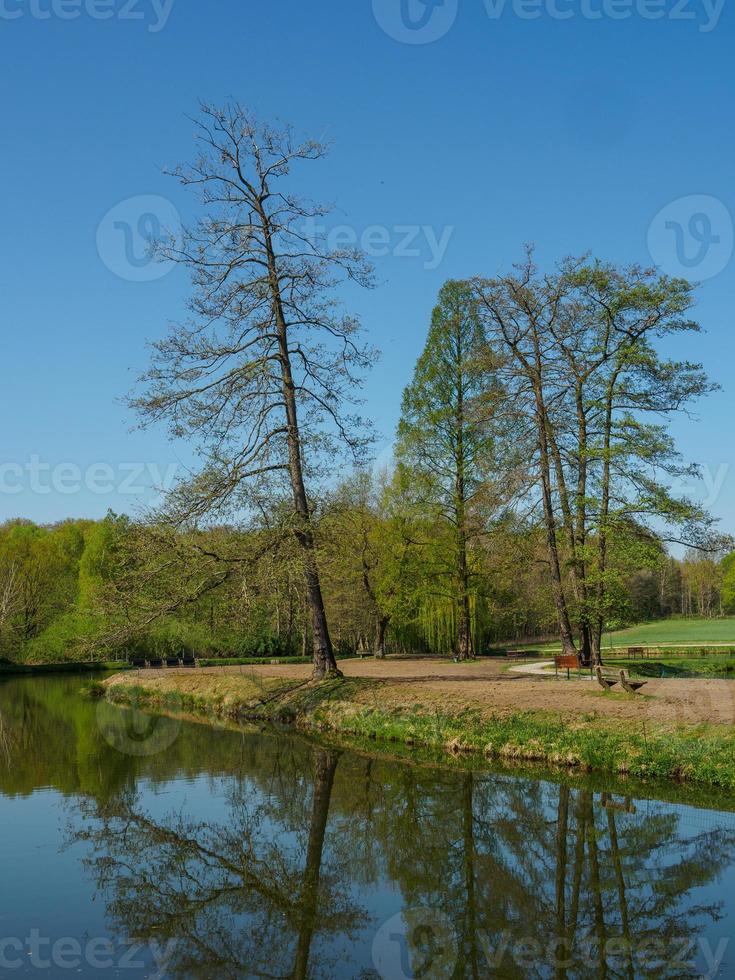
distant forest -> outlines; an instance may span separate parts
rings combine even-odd
[[[223,527],[187,533],[164,531],[112,516],[102,521],[68,521],[45,527],[14,520],[0,527],[0,658],[39,663],[82,658],[108,659],[127,655],[278,656],[310,654],[309,619],[297,551],[290,536],[277,536],[263,555],[264,533]],[[327,610],[339,651],[420,651],[449,655],[455,647],[456,625],[451,576],[444,557],[452,551],[435,524],[413,512],[409,517],[395,506],[396,485],[362,475],[337,488],[319,511],[319,551]],[[544,535],[539,527],[518,527],[508,520],[497,525],[472,548],[470,559],[473,577],[472,624],[474,649],[480,654],[498,642],[557,635],[555,606],[544,567]],[[615,559],[615,604],[605,629],[676,615],[713,617],[735,613],[735,553],[718,560],[693,553],[680,560],[672,558],[654,540],[619,549]]]

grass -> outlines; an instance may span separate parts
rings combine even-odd
[[[727,617],[719,619],[695,619],[676,618],[638,624],[621,630],[605,633],[603,637],[602,647],[603,656],[607,653],[624,650],[630,646],[638,646],[664,648],[669,647],[673,653],[680,649],[685,653],[687,647],[697,652],[703,648],[731,647],[735,653],[735,617]],[[521,648],[539,651],[549,655],[560,649],[559,641],[551,642],[508,645],[510,649]]]
[[[606,634],[603,639],[603,647],[616,646],[657,646],[669,644],[683,645],[730,644],[735,645],[735,617],[719,619],[671,619],[641,624],[622,630]]]
[[[617,659],[608,665],[627,669],[632,674],[642,677],[696,678],[735,676],[735,656],[723,656],[709,655],[694,658],[684,657],[657,657],[653,659]]]
[[[557,712],[517,712],[489,717],[477,710],[439,711],[418,702],[411,707],[390,708],[381,703],[381,682],[365,678],[337,679],[319,684],[277,678],[208,676],[177,681],[167,678],[155,678],[146,683],[132,683],[124,676],[97,686],[97,693],[104,693],[111,701],[231,718],[288,724],[307,731],[329,732],[365,740],[444,750],[455,755],[478,754],[489,760],[532,762],[584,772],[597,772],[647,779],[665,779],[735,790],[735,729],[728,725],[650,726],[584,714],[564,718]]]

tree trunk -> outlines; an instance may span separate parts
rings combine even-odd
[[[460,603],[457,645],[457,656],[459,660],[464,661],[474,657],[474,648],[472,638],[470,603],[468,593],[464,591]]]
[[[555,937],[558,942],[567,936],[566,901],[567,853],[567,841],[569,826],[569,812],[570,790],[568,786],[562,784],[559,789],[559,798],[557,818],[555,901],[556,899],[556,932]],[[559,964],[556,970],[557,980],[563,980],[566,976],[566,970]]]
[[[376,632],[374,656],[379,659],[385,659],[386,655],[386,634],[390,621],[390,617],[382,616],[378,616],[376,623]]]
[[[295,512],[299,522],[296,532],[296,537],[304,553],[307,600],[311,614],[313,643],[313,675],[315,679],[322,679],[328,676],[343,676],[337,667],[330,636],[322,594],[311,522],[311,514],[303,477],[303,464],[299,428],[295,385],[293,377],[286,320],[284,314],[276,259],[272,243],[270,221],[262,207],[260,216],[265,239],[268,258],[270,289],[276,323],[281,377],[287,425],[288,465]]]
[[[537,387],[536,393],[538,437],[541,475],[543,511],[554,601],[558,617],[563,655],[576,655],[577,651],[573,639],[571,623],[562,580],[560,559],[557,538],[557,527],[554,511],[551,483],[550,457],[547,433],[546,411],[541,392]]]
[[[465,975],[475,980],[480,976],[479,966],[478,945],[476,879],[475,865],[476,861],[476,851],[474,833],[473,775],[469,774],[464,780],[463,803],[463,833],[465,876],[465,948],[469,946]]]
[[[465,441],[465,382],[464,378],[461,328],[458,321],[456,340],[457,346],[457,388],[455,478],[455,515],[457,534],[457,574],[459,590],[459,613],[458,632],[455,651],[458,660],[465,661],[473,656],[470,601],[469,596],[469,577],[467,555],[468,534],[467,523],[467,503]]]
[[[339,760],[339,755],[319,748],[316,752],[312,813],[304,874],[301,892],[299,899],[299,932],[295,960],[292,975],[293,980],[304,980],[308,976],[309,954],[318,918],[318,902],[323,850],[335,771]]]

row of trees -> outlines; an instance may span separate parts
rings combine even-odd
[[[668,489],[674,479],[693,473],[679,458],[666,428],[666,419],[712,389],[699,365],[666,358],[659,349],[681,333],[694,333],[692,285],[639,267],[619,268],[586,258],[564,260],[551,273],[540,273],[528,248],[523,263],[505,276],[446,283],[433,316],[427,343],[405,395],[396,452],[404,519],[420,523],[444,546],[431,549],[434,609],[443,602],[454,629],[457,656],[473,655],[473,607],[484,600],[473,561],[491,529],[513,515],[544,534],[543,560],[564,651],[599,661],[602,632],[614,609],[619,549],[649,550],[664,534],[693,546],[711,546],[711,520],[690,501],[675,498]],[[199,475],[179,485],[162,520],[178,528],[267,511],[279,500],[300,554],[317,678],[336,671],[314,525],[315,506],[335,468],[339,443],[359,465],[367,447],[367,426],[349,410],[373,353],[358,341],[358,324],[336,305],[335,287],[344,278],[369,286],[371,273],[358,252],[332,249],[304,228],[327,211],[300,198],[293,187],[293,166],[323,156],[321,144],[295,142],[291,132],[260,125],[241,106],[204,107],[197,137],[202,151],[194,165],[174,171],[184,185],[199,188],[203,212],[194,229],[160,247],[167,258],[188,267],[193,282],[189,317],[157,344],[153,365],[134,404],[146,423],[167,419],[174,435],[195,441],[204,461]],[[406,563],[412,550],[404,539],[393,542],[390,564]],[[377,612],[380,633],[393,616]]]
[[[43,662],[90,657],[109,659],[121,656],[299,656],[311,653],[311,625],[300,550],[285,521],[277,529],[275,513],[270,528],[221,526],[185,531],[110,516],[103,522],[75,521],[44,528],[19,520],[0,527],[0,658]],[[480,653],[495,645],[558,635],[554,595],[546,573],[544,532],[538,524],[521,523],[506,514],[467,546],[468,587],[465,593],[449,558],[456,547],[455,527],[416,506],[413,481],[407,493],[399,475],[375,478],[363,471],[334,489],[315,511],[315,552],[320,570],[324,603],[336,650],[341,653],[423,652],[456,656],[465,636],[463,596],[469,600],[469,648]],[[668,556],[659,542],[649,542],[645,548],[615,539],[608,576],[610,628],[671,615],[735,615],[735,554],[718,561],[692,554],[679,561]]]
[[[670,359],[661,352],[683,334],[695,333],[692,285],[637,266],[620,268],[586,257],[564,260],[547,274],[536,268],[530,247],[521,263],[505,276],[450,281],[442,288],[423,351],[404,395],[393,468],[376,487],[364,473],[371,426],[357,414],[359,385],[376,354],[360,340],[359,324],[338,303],[337,286],[346,281],[369,287],[372,273],[357,250],[336,250],[312,230],[328,210],[301,198],[294,185],[296,168],[323,156],[324,146],[261,124],[237,104],[220,109],[205,105],[197,128],[198,158],[172,173],[201,196],[200,217],[179,239],[157,243],[162,256],[187,268],[192,284],[187,313],[155,346],[152,364],[132,402],[144,425],[167,422],[173,437],[193,443],[202,459],[197,473],[179,484],[147,526],[125,526],[124,542],[115,541],[115,572],[102,596],[103,615],[129,637],[165,619],[209,608],[209,629],[223,615],[231,631],[243,625],[235,609],[257,607],[263,595],[276,604],[276,633],[291,650],[297,632],[313,652],[315,677],[337,673],[334,640],[375,632],[374,647],[382,654],[389,629],[395,643],[419,643],[467,657],[499,630],[558,633],[565,651],[598,661],[605,624],[624,615],[632,571],[661,563],[666,540],[706,549],[722,549],[706,512],[669,492],[673,481],[697,472],[681,460],[667,431],[667,419],[713,389],[699,364]],[[335,490],[335,477],[346,454],[357,476]]]

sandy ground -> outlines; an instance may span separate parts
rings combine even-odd
[[[504,662],[485,660],[460,664],[429,658],[403,659],[389,658],[383,662],[371,659],[340,661],[340,667],[347,677],[366,678],[380,682],[379,691],[372,684],[355,698],[393,708],[417,708],[454,714],[469,709],[480,711],[484,715],[503,715],[520,711],[536,711],[560,714],[571,719],[596,717],[659,725],[735,724],[735,680],[650,680],[643,689],[643,695],[607,694],[588,679],[541,678],[508,671]],[[273,665],[138,672],[139,680],[159,689],[177,689],[183,692],[204,691],[226,685],[233,694],[237,677],[273,677],[303,680],[310,676],[310,667],[303,665]],[[115,676],[112,683],[130,683],[135,676],[128,673]]]

